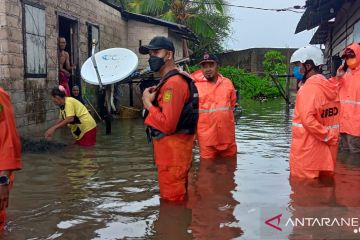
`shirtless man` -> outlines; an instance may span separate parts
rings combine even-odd
[[[59,49],[59,55],[58,53],[59,59],[59,83],[65,88],[67,97],[68,96],[70,96],[69,80],[71,75],[72,70],[73,70],[77,67],[74,65],[70,65],[70,58],[69,54],[66,50],[65,52],[66,44],[66,39],[63,37],[59,37],[58,41]]]

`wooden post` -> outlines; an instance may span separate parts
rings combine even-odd
[[[101,81],[101,78],[98,69],[95,57],[95,49],[98,42],[97,43],[96,39],[93,39],[92,51],[92,55],[91,59],[94,66],[99,83],[99,87],[100,103],[101,113],[103,113],[102,115],[105,121],[106,127],[106,135],[110,135],[111,133],[111,111],[110,113],[107,109],[109,108],[105,108],[104,104],[105,102],[106,92]]]
[[[289,106],[290,102],[290,72],[288,69],[288,73],[286,79],[286,84],[285,88],[286,87],[285,91],[287,103]]]
[[[133,87],[132,80],[130,80],[129,85],[129,104],[132,108],[133,106]]]

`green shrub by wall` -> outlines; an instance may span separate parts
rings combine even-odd
[[[269,76],[261,77],[255,74],[249,73],[241,69],[235,67],[227,66],[220,68],[220,73],[224,76],[230,79],[233,83],[236,89],[239,90],[241,98],[255,99],[272,98],[280,97],[280,94],[275,86]],[[190,67],[190,72],[193,72],[199,69],[199,65]],[[285,83],[285,80],[281,79],[281,83],[284,87]]]

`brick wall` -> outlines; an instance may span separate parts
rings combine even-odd
[[[127,23],[121,19],[120,13],[115,9],[97,0],[88,0],[84,1],[80,0],[33,0],[32,2],[45,6],[46,16],[46,42],[47,64],[47,78],[37,79],[24,78],[23,34],[22,17],[22,5],[20,0],[0,0],[0,86],[5,88],[11,95],[15,110],[17,125],[21,134],[27,135],[35,131],[41,134],[58,116],[58,108],[51,102],[49,94],[50,89],[58,84],[57,73],[57,48],[58,24],[57,13],[61,13],[66,14],[78,20],[79,30],[79,42],[78,46],[79,58],[79,66],[81,66],[88,56],[87,22],[98,25],[100,30],[100,45],[101,49],[113,47],[127,47]]]
[[[286,58],[286,62],[289,63],[291,55],[297,49],[287,48],[251,48],[253,49],[248,49],[236,51],[229,52],[220,54],[219,58],[222,65],[227,66],[232,66],[240,68],[250,72],[261,74],[265,71],[264,70],[262,64],[264,57],[265,53],[270,50],[275,50],[281,52]]]

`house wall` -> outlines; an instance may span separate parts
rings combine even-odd
[[[149,43],[153,37],[158,36],[162,36],[169,37],[173,41],[175,49],[175,60],[183,58],[183,48],[182,41],[177,35],[170,33],[167,27],[150,24],[132,20],[128,20],[128,48],[138,55],[139,59],[139,69],[145,69],[148,65],[148,55],[143,55],[139,54],[138,50],[140,45],[145,45]],[[120,99],[117,105],[121,105],[130,106],[130,89],[128,84],[119,84],[117,87],[120,93]],[[142,108],[141,92],[138,84],[132,84],[133,90],[133,106],[137,108]]]
[[[327,36],[327,40],[324,45],[325,45],[325,54],[326,62],[328,63],[327,68],[328,76],[335,75],[337,68],[341,65],[341,61],[342,61],[339,57],[339,53],[348,45],[354,42],[360,43],[360,1],[354,1],[352,2],[345,2],[335,18],[335,21]]]
[[[97,0],[59,0],[55,1],[51,0],[32,0],[31,2],[45,6],[46,22],[46,44],[47,76],[44,78],[39,78],[33,79],[24,77],[24,62],[22,5],[20,0],[0,0],[0,86],[4,88],[10,93],[15,110],[17,126],[21,134],[27,135],[34,132],[42,133],[54,120],[58,118],[58,108],[50,101],[49,90],[58,84],[57,74],[58,72],[57,49],[58,27],[58,15],[60,13],[72,17],[78,21],[79,38],[79,42],[77,51],[79,51],[78,70],[88,56],[88,45],[87,22],[99,26],[100,31],[100,49],[104,49],[112,47],[126,47],[128,42],[127,33],[127,22],[121,19],[119,11]],[[92,98],[95,102],[97,98]]]
[[[143,55],[139,54],[138,50],[140,45],[145,45],[149,43],[153,37],[158,36],[164,36],[168,37],[168,28],[166,27],[150,24],[132,20],[128,20],[128,48],[137,54],[139,58],[139,68],[142,69],[148,66],[148,55]]]
[[[228,52],[226,53],[220,54],[219,58],[221,65],[226,66],[232,66],[246,70],[246,71],[258,74],[263,74],[264,70],[262,63],[263,62],[265,53],[270,50],[275,50],[281,52],[286,58],[286,63],[290,63],[290,58],[292,54],[296,49],[284,48],[252,48],[254,49],[249,49],[237,51]]]
[[[184,56],[183,51],[184,53],[183,44],[183,40],[176,35],[176,34],[169,32],[169,33],[168,37],[173,41],[175,49],[175,54],[174,59],[177,60],[182,59]]]
[[[360,1],[355,1],[351,3],[347,1],[340,10],[335,19],[336,19],[332,29],[331,36],[329,36],[326,46],[332,51],[327,54],[333,56],[339,54],[339,52],[352,42],[360,42]]]

